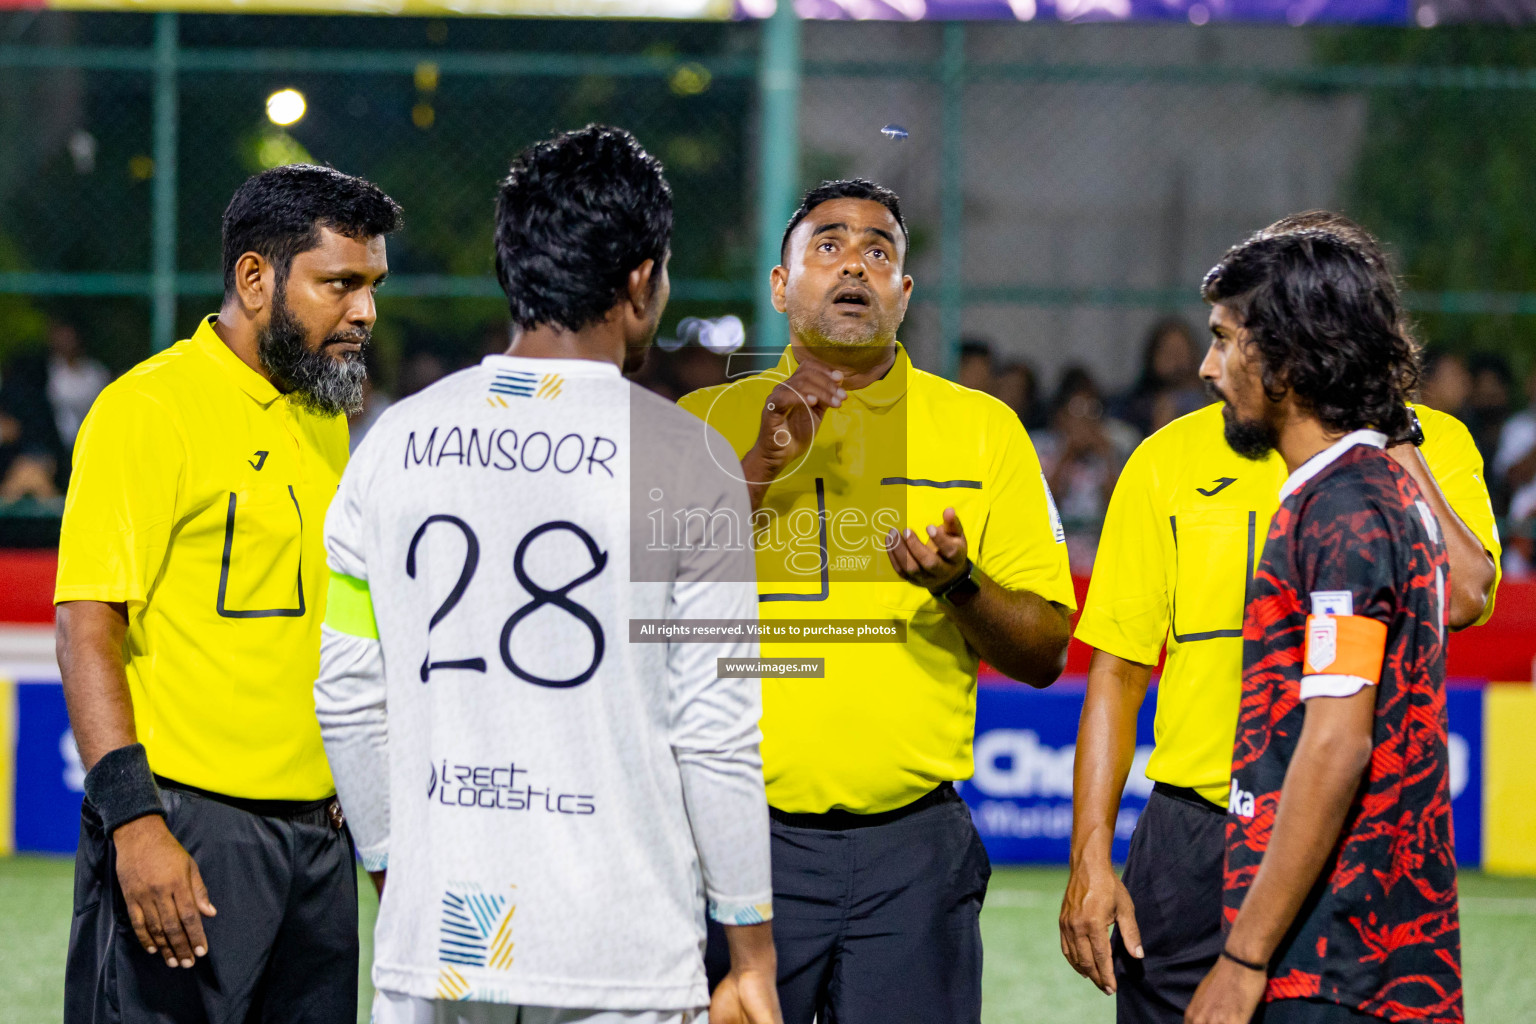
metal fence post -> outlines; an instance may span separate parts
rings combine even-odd
[[[156,14],[154,53],[155,78],[153,146],[154,173],[152,199],[152,274],[153,308],[151,341],[155,352],[168,347],[175,341],[176,289],[178,105],[177,73],[179,38],[178,14],[174,13]]]
[[[757,226],[758,249],[753,290],[755,321],[755,346],[777,350],[788,343],[787,320],[772,307],[769,280],[771,271],[779,262],[781,233],[797,202],[800,170],[798,123],[801,77],[801,25],[792,0],[778,0],[774,14],[764,23],[759,72],[760,129]]]
[[[963,152],[964,141],[963,114],[966,27],[964,22],[951,21],[944,24],[941,69],[942,113],[941,190],[941,272],[940,291],[941,367],[945,376],[953,380],[958,371],[960,339],[963,319],[962,258],[964,205]]]

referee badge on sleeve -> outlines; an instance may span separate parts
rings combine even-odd
[[[1310,594],[1312,616],[1353,616],[1353,608],[1352,591],[1344,591],[1317,591]]]

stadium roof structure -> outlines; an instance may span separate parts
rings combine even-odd
[[[1200,26],[1209,22],[1253,22],[1283,24],[1425,24],[1424,10],[1444,6],[1435,0],[782,0],[792,3],[799,18],[817,20],[991,20],[1069,22],[1186,21]],[[643,18],[693,20],[768,19],[774,14],[781,0],[0,0],[0,9],[31,9],[248,14],[341,14],[414,17],[485,16],[564,18]],[[1450,6],[1475,7],[1495,0],[1447,0]],[[1523,0],[1501,0],[1518,5]]]
[[[9,9],[40,9],[113,12],[295,15],[312,14],[417,17],[474,17],[497,16],[559,18],[644,18],[694,20],[729,20],[736,12],[732,0],[0,0],[0,12]]]

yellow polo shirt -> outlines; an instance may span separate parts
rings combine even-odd
[[[1260,462],[1241,458],[1224,442],[1222,406],[1218,403],[1178,419],[1146,439],[1131,456],[1118,480],[1105,520],[1088,595],[1075,635],[1082,642],[1128,661],[1154,665],[1166,649],[1166,661],[1157,690],[1154,751],[1145,770],[1152,780],[1193,789],[1220,806],[1227,802],[1243,665],[1242,631],[1247,591],[1288,471],[1276,451]],[[1449,504],[1498,562],[1501,549],[1479,454],[1467,429],[1455,417],[1416,405],[1426,440],[1421,451]],[[1493,613],[1492,597],[1479,624]]]
[[[234,354],[215,333],[211,316],[187,339],[138,365],[100,394],[79,432],[61,534],[55,601],[127,602],[129,619],[125,663],[138,736],[156,773],[189,785],[241,798],[307,800],[334,793],[312,699],[328,578],[323,540],[324,518],[349,453],[345,417],[324,417],[299,409]]]
[[[876,813],[905,805],[940,784],[971,776],[978,657],[929,591],[897,577],[880,542],[891,527],[924,532],[954,506],[975,565],[1004,588],[1027,590],[1075,611],[1075,601],[1063,538],[1033,446],[1016,415],[998,400],[914,368],[900,345],[892,371],[826,414],[811,452],[774,481],[755,520],[760,617],[765,620],[882,619],[906,622],[906,643],[761,643],[763,657],[825,657],[825,679],[763,679],[762,751],[769,803],[783,811]],[[767,393],[797,368],[791,349],[773,370],[685,396],[679,404],[716,427],[735,450],[720,460],[725,471],[754,445]]]

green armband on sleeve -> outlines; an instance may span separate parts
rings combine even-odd
[[[368,581],[332,571],[330,577],[327,605],[324,623],[337,632],[364,639],[378,640],[379,636]]]

